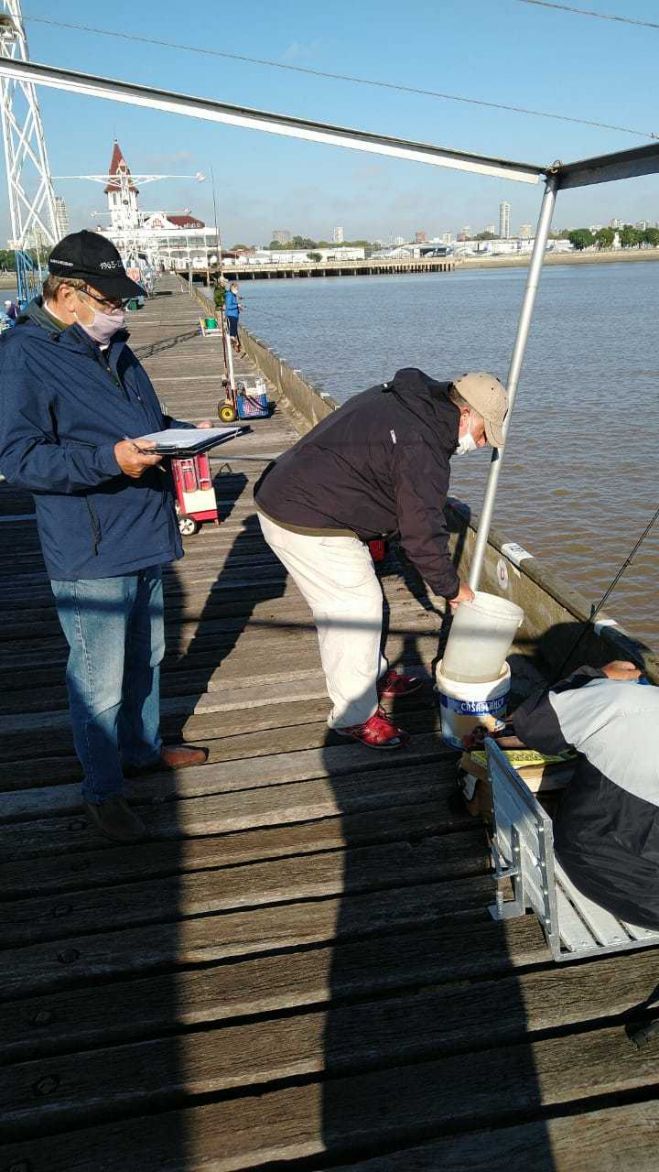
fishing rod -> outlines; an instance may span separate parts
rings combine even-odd
[[[582,624],[581,629],[575,641],[562,662],[554,681],[561,679],[566,666],[583,640],[594,620],[604,606],[636,555],[659,519],[659,505],[649,522],[634,545],[628,556],[623,562],[600,600],[597,604],[593,604],[588,618]],[[643,670],[644,666],[642,663],[637,665]]]

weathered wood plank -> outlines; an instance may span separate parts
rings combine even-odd
[[[279,705],[281,718],[292,722],[284,727],[278,726],[246,732],[232,732],[225,713],[219,726],[214,718],[191,717],[189,741],[202,739],[209,751],[209,764],[248,758],[254,760],[282,751],[296,752],[302,750],[322,747],[328,739],[328,728],[325,720],[313,718],[325,715],[328,703],[321,699],[314,703],[305,703],[303,711],[297,719],[304,718],[306,723],[295,724],[295,712],[287,713],[287,708],[294,709],[294,705]],[[50,786],[69,781],[78,781],[82,774],[77,759],[71,755],[38,757],[39,747],[35,744],[28,759],[4,761],[0,760],[0,792],[41,786],[46,777]],[[405,707],[404,715],[397,717],[410,734],[427,733],[439,730],[439,714],[434,705],[430,706],[421,702],[418,707],[411,696]],[[163,729],[167,734],[167,725],[163,723]],[[213,727],[203,727],[211,722]]]
[[[274,648],[236,648],[236,639],[225,645],[225,655],[220,648],[205,656],[208,666],[198,665],[194,657],[176,664],[170,663],[162,676],[161,693],[164,697],[176,697],[180,692],[187,695],[213,693],[250,679],[253,687],[279,683],[284,690],[289,680],[306,678],[315,680],[319,676],[320,662],[315,634],[309,632],[307,638],[303,635],[297,639],[299,646],[293,647],[293,639]],[[67,689],[61,679],[49,683],[34,677],[30,689],[10,691],[0,697],[0,713],[12,713],[48,711],[66,707],[68,703]],[[437,637],[416,636],[417,663],[431,663],[437,652]],[[403,653],[404,640],[395,636],[388,647],[388,653],[395,663]],[[271,662],[270,671],[264,671],[264,665]]]
[[[493,978],[548,959],[548,951],[542,933],[534,916],[501,925],[489,920],[474,922],[467,918],[420,927],[404,935],[387,935],[359,941],[216,964],[84,989],[65,990],[0,1005],[0,1035],[3,1039],[3,1055],[8,1061],[158,1036],[193,1025],[218,1023],[300,1007],[337,1003],[425,985],[486,976]],[[637,985],[642,988],[647,975],[639,971]]]
[[[252,491],[249,484],[239,489],[235,499],[222,498],[216,490],[218,509],[226,514],[219,531],[207,531],[192,544],[185,544],[185,560],[162,567],[166,596],[175,597],[205,585],[213,587],[220,578],[246,577],[257,582],[260,570],[283,579],[286,575],[280,562],[263,539],[253,503],[246,503],[245,497]],[[37,603],[42,600],[54,607],[54,600],[34,529],[26,532],[14,523],[10,533],[0,529],[0,552],[11,547],[18,556],[11,575],[6,567],[0,577],[0,593],[5,601],[15,600],[17,607],[37,609]],[[394,556],[390,555],[389,559],[378,566],[378,574],[385,593],[392,601],[410,592]],[[20,584],[31,586],[29,595],[20,592]],[[420,602],[411,595],[410,604],[420,607]]]
[[[100,888],[78,890],[61,897],[26,898],[0,904],[0,931],[4,947],[19,947],[47,940],[59,940],[95,931],[99,924],[112,930],[133,925],[163,923],[194,916],[286,902],[434,883],[445,878],[481,874],[490,871],[488,847],[480,827],[470,831],[424,840],[345,849],[191,872]]]
[[[605,973],[595,964],[574,970],[568,1000],[557,994],[558,980],[553,969],[478,983],[477,993],[463,985],[305,1013],[180,1036],[174,1048],[171,1037],[97,1051],[86,1056],[84,1067],[76,1055],[22,1063],[0,1074],[0,1121],[23,1135],[71,1125],[82,1110],[87,1121],[113,1118],[129,1109],[147,1109],[156,1098],[161,1105],[174,1104],[178,1095],[206,1095],[313,1074],[335,1076],[462,1052],[466,1071],[482,1061],[481,1049],[530,1040],[536,1033],[608,1017],[634,1007],[654,977],[655,963],[641,965],[632,994],[628,974],[622,979],[629,992],[622,997],[613,990],[622,962],[609,963]],[[54,1090],[35,1101],[34,1086],[41,1080],[49,1082]],[[145,1068],[151,1073],[148,1084],[142,1079]]]
[[[432,769],[424,776],[424,767],[417,767],[412,783],[385,772],[374,771],[359,778],[342,782],[339,790],[336,784],[323,779],[196,798],[184,803],[163,803],[143,811],[148,822],[148,833],[152,841],[180,840],[198,836],[223,835],[260,828],[309,823],[321,818],[344,816],[361,812],[393,809],[392,820],[396,818],[395,807],[434,801],[440,804],[442,824],[450,830],[464,824],[467,816],[463,805],[456,801],[452,768],[449,764],[445,774]],[[84,816],[39,819],[7,825],[2,832],[5,861],[63,854],[71,855],[71,867],[78,866],[76,852],[120,849],[90,829]]]
[[[431,885],[267,907],[176,921],[174,913],[169,927],[159,924],[73,937],[61,943],[37,944],[5,953],[5,965],[0,971],[0,995],[16,998],[94,979],[154,971],[165,967],[189,965],[336,940],[346,940],[435,923],[437,918],[469,914],[484,917],[493,896],[493,883],[489,876],[474,876],[468,879],[448,880]]]
[[[336,1172],[473,1172],[556,1172],[617,1172],[656,1172],[656,1136],[659,1125],[659,1100],[584,1112],[576,1116],[560,1117],[514,1126],[453,1136],[417,1148],[400,1151],[336,1168]]]
[[[299,610],[296,616],[282,616],[274,627],[270,619],[262,620],[256,615],[228,616],[185,622],[169,633],[169,644],[163,665],[164,671],[173,670],[189,656],[217,654],[217,650],[235,643],[239,635],[241,648],[257,643],[262,647],[276,647],[279,642],[299,638],[316,639],[315,629]],[[44,673],[55,672],[66,665],[67,649],[62,633],[55,629],[48,639],[26,638],[14,644],[6,641],[0,647],[0,669],[4,676],[17,671],[17,684],[29,679],[28,671],[43,668]],[[436,634],[438,617],[423,611],[415,612],[412,606],[403,603],[391,607],[388,626],[389,637],[417,635],[424,639]],[[25,674],[21,670],[24,664],[26,668]],[[389,653],[392,644],[388,643]]]
[[[297,726],[327,716],[328,704],[326,696],[309,699],[283,701],[280,695],[273,702],[255,707],[238,706],[224,711],[220,721],[215,713],[170,714],[163,717],[160,728],[164,736],[193,743],[203,743],[224,735],[228,737],[253,731],[285,729],[288,725]],[[63,722],[60,727],[44,730],[43,735],[36,728],[27,739],[19,729],[14,734],[4,730],[0,742],[0,758],[6,758],[8,770],[13,762],[34,760],[36,773],[34,782],[41,785],[45,779],[50,780],[47,770],[39,774],[39,764],[42,754],[48,753],[48,759],[71,754],[73,749],[70,725]]]
[[[361,745],[348,742],[344,744],[261,757],[255,762],[248,758],[188,768],[177,773],[169,772],[155,773],[127,783],[127,793],[140,804],[186,799],[208,795],[282,785],[296,781],[331,777],[339,787],[339,779],[351,773],[379,772],[380,757]],[[81,811],[82,803],[79,785],[63,784],[56,787],[31,788],[4,795],[0,811],[0,821],[27,820],[51,814],[64,815]],[[414,736],[402,759],[398,774],[406,773],[413,785],[417,765],[446,761],[455,762],[456,754],[444,746],[439,737],[432,733]]]
[[[282,683],[257,683],[253,681],[238,681],[220,693],[197,695],[181,695],[163,700],[161,707],[164,719],[173,714],[178,715],[232,711],[238,708],[254,708],[275,703],[281,699]],[[33,713],[0,716],[0,737],[16,734],[33,736],[38,731],[66,729],[68,725],[68,714],[64,711],[43,711],[37,714]],[[286,682],[286,692],[291,700],[314,700],[326,695],[324,676],[319,671]]]
[[[436,1061],[280,1090],[160,1115],[158,1128],[150,1118],[122,1121],[99,1128],[28,1142],[8,1148],[6,1160],[29,1160],[33,1172],[84,1172],[98,1159],[99,1143],[104,1154],[104,1172],[123,1171],[137,1157],[145,1167],[180,1168],[180,1145],[185,1135],[186,1170],[204,1167],[224,1172],[263,1163],[296,1159],[324,1152],[340,1157],[351,1152],[367,1155],[377,1146],[408,1144],[449,1127],[484,1127],[496,1120],[499,1126],[538,1115],[539,1110],[571,1100],[587,1105],[589,1099],[658,1086],[659,1070],[653,1055],[633,1052],[620,1027],[480,1052],[472,1063],[463,1054]],[[651,1117],[656,1128],[658,1118],[656,1102]],[[579,1133],[578,1125],[572,1121],[574,1139]]]
[[[236,547],[241,540],[241,531],[235,535],[231,548],[221,547],[213,550],[206,559],[179,563],[165,575],[165,590],[169,604],[167,621],[171,622],[171,613],[212,604],[218,594],[217,604],[221,605],[230,595],[242,591],[244,606],[251,600],[258,601],[264,592],[259,588],[265,583],[268,593],[263,596],[277,602],[291,597],[303,604],[299,592],[280,562],[269,557],[262,551],[268,548],[258,541],[240,544],[240,560],[234,561]],[[26,618],[27,612],[34,612],[35,618],[54,619],[55,603],[51,591],[44,586],[37,586],[34,599],[31,592],[27,598],[15,590],[9,594],[7,607],[0,616],[0,629],[9,634],[12,625]],[[380,579],[386,599],[392,603],[399,603],[406,598],[416,607],[420,606],[403,579],[396,573]],[[254,565],[253,552],[257,557]]]
[[[25,864],[26,853],[33,849],[34,825],[30,825],[31,836],[17,861],[2,863],[2,890],[4,899],[40,894],[49,895],[85,888],[101,887],[143,878],[171,875],[264,860],[399,840],[419,840],[424,837],[474,828],[474,820],[458,809],[441,783],[437,788],[442,792],[435,800],[417,805],[393,805],[358,814],[345,814],[341,816],[201,837],[180,837],[178,826],[172,821],[169,838],[165,837],[167,827],[161,828],[161,840],[144,842],[138,851],[99,838],[94,848],[75,852],[62,849],[41,858],[33,857],[28,870]],[[149,828],[153,840],[155,828],[152,823]],[[405,795],[399,794],[398,801],[406,800]]]

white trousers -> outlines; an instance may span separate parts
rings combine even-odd
[[[378,709],[377,680],[389,666],[381,651],[383,596],[368,547],[355,537],[343,536],[322,537],[299,534],[278,525],[264,516],[258,515],[265,540],[286,568],[311,609],[317,629],[321,660],[332,708],[328,721],[329,726],[337,728],[364,723]]]

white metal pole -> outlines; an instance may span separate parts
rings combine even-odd
[[[547,180],[538,221],[536,233],[509,371],[507,387],[509,399],[508,411],[504,424],[504,446],[509,431],[521,367],[525,351],[541,272],[556,199],[558,180],[551,174]],[[468,583],[473,591],[478,589],[494,508],[499,476],[506,446],[493,451],[487,485],[479,523]]]
[[[239,106],[91,75],[25,60],[5,60],[0,55],[0,76],[95,97],[101,97],[128,104],[137,105],[235,126],[243,126],[281,135],[400,158],[534,184],[546,171],[546,167],[467,153],[453,149],[399,139],[377,134]]]

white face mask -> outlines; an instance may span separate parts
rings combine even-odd
[[[471,431],[471,423],[470,421],[467,431],[459,438],[458,445],[454,454],[463,455],[478,450],[476,442]]]
[[[106,312],[102,312],[94,308],[92,320],[89,324],[83,323],[76,314],[78,323],[89,336],[101,346],[107,346],[115,334],[125,326],[126,315],[123,309],[119,307]]]

